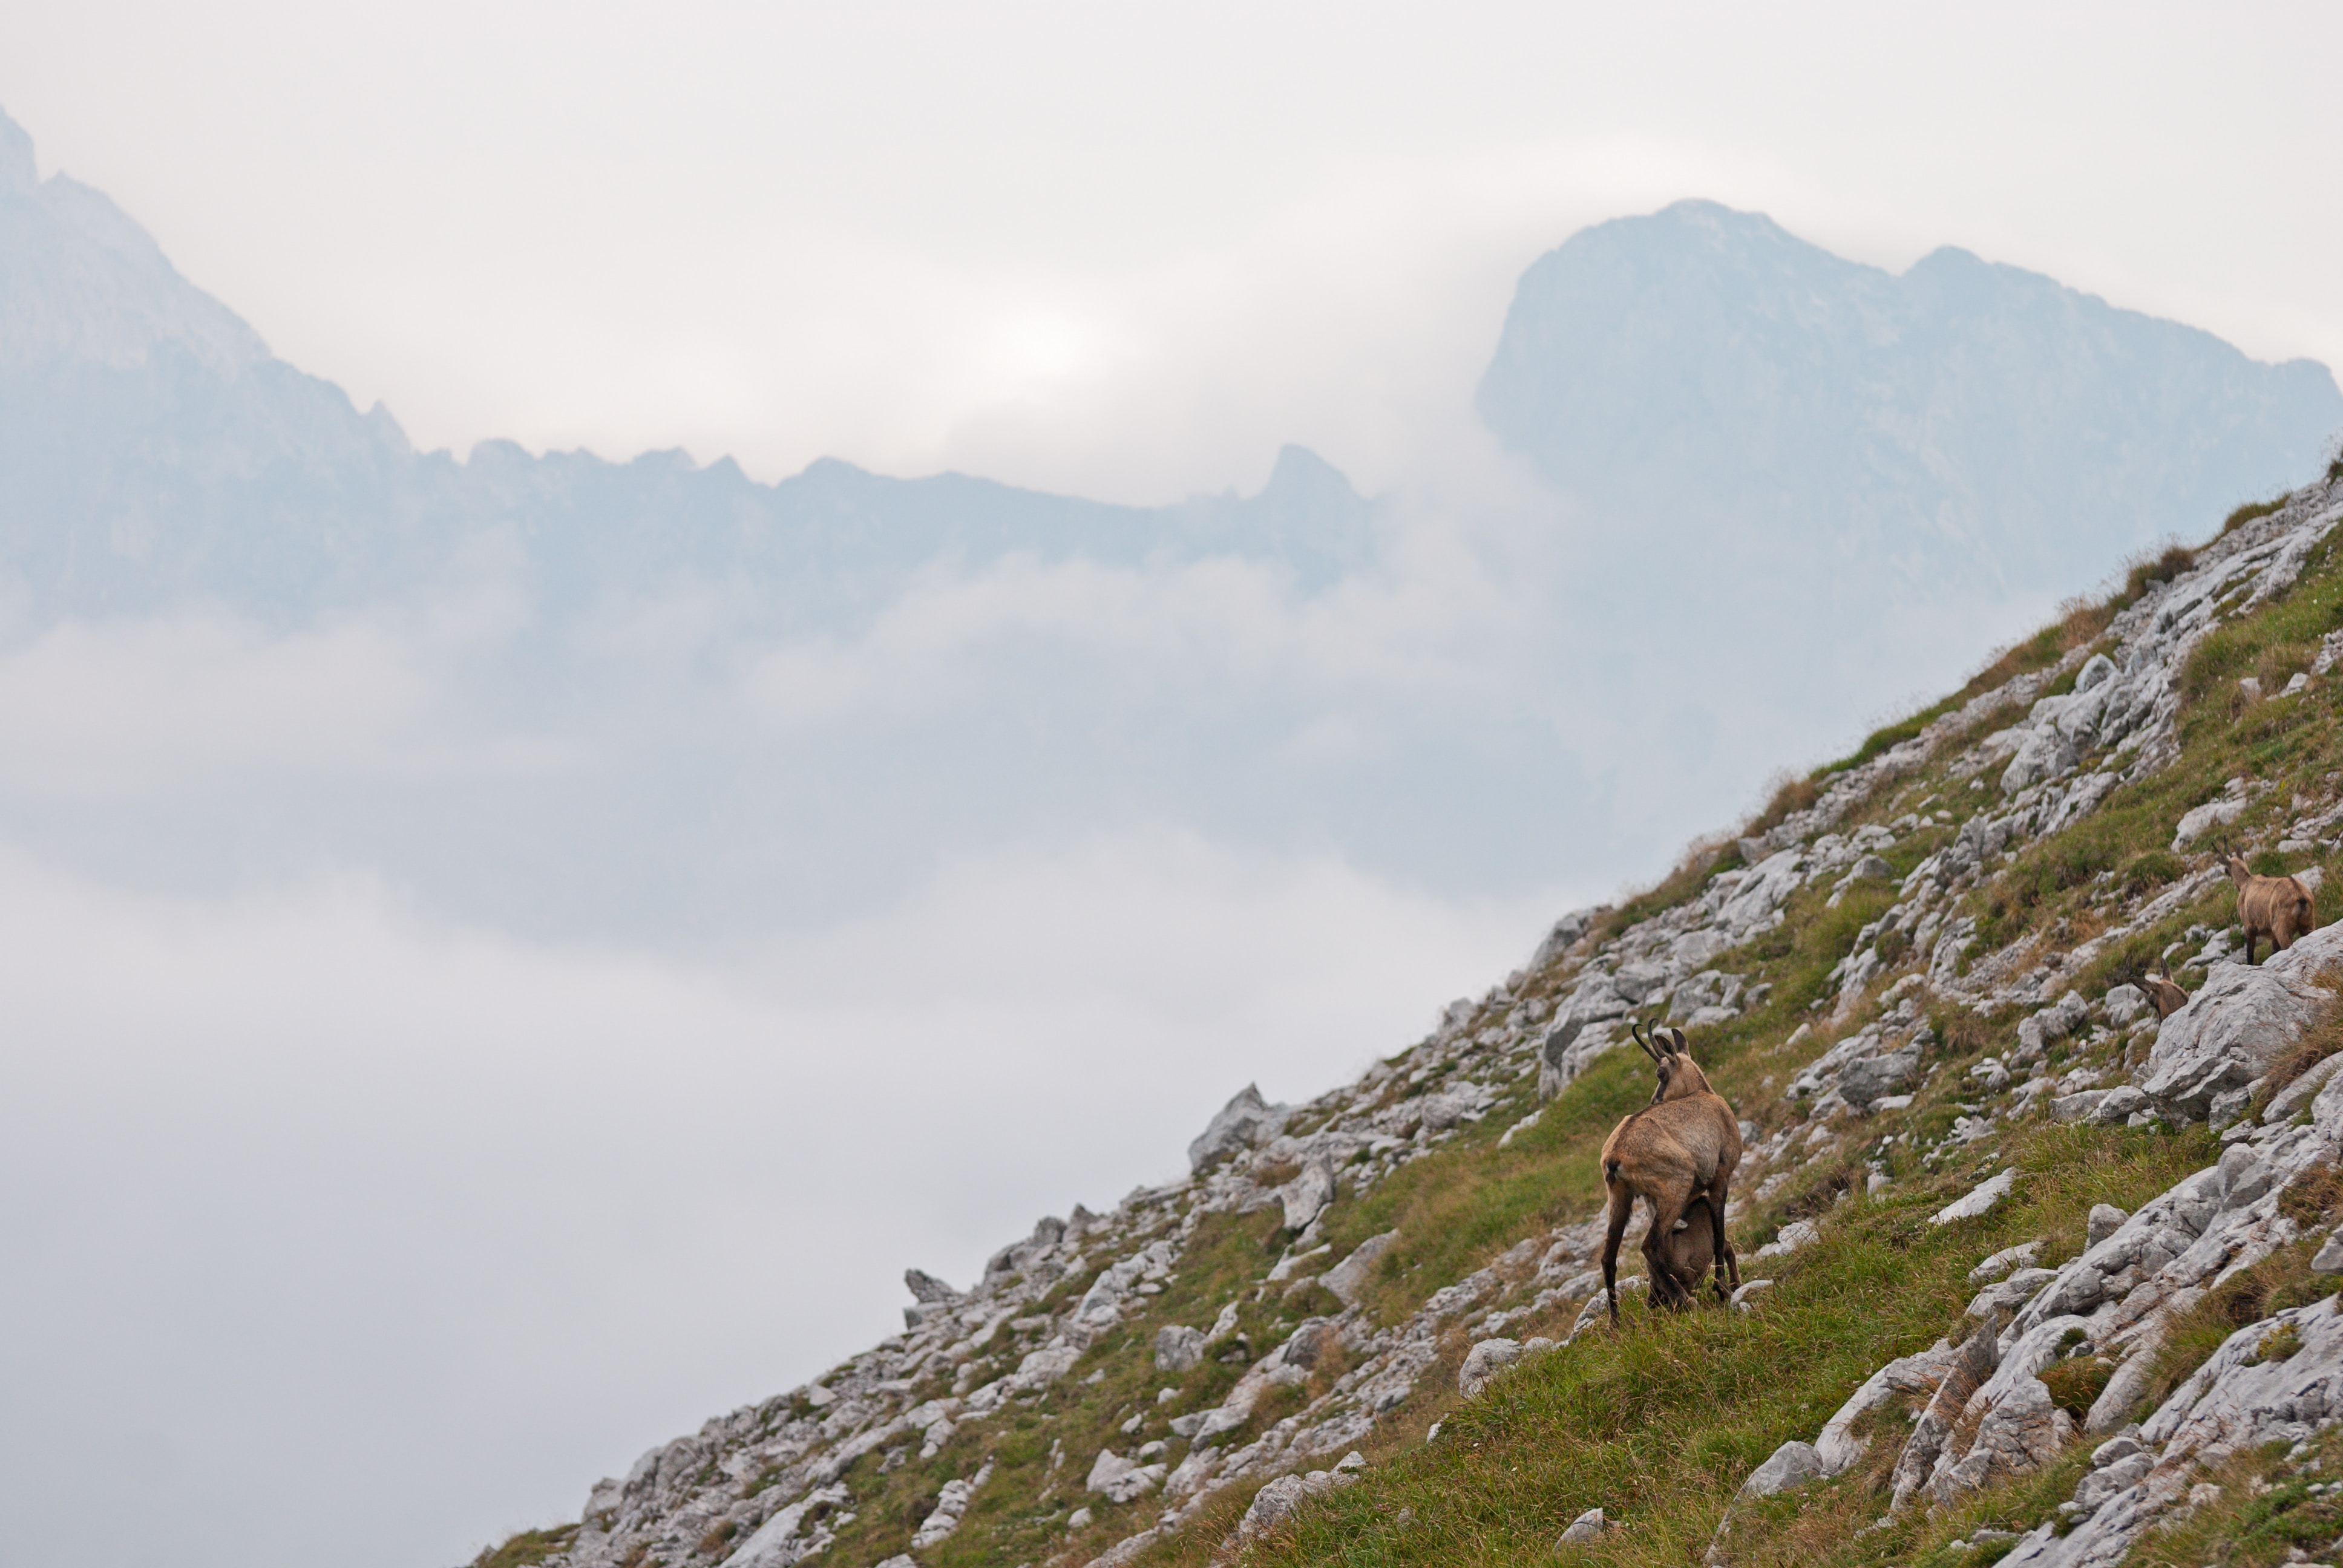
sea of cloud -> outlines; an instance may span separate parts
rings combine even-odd
[[[9,1092],[0,1099],[0,1510],[25,1560],[53,1563],[452,1563],[511,1528],[573,1516],[586,1484],[710,1414],[780,1391],[891,1330],[910,1263],[964,1282],[1036,1218],[1180,1172],[1185,1142],[1227,1096],[1253,1080],[1272,1097],[1306,1098],[1420,1035],[1439,1000],[1502,977],[1577,889],[1476,901],[1427,895],[1323,857],[1262,858],[1170,826],[957,857],[899,902],[821,930],[741,936],[689,956],[518,937],[424,910],[384,877],[356,872],[243,893],[160,893],[54,865],[19,843],[0,849],[0,985],[10,998]]]

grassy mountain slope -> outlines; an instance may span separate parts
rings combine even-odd
[[[2222,1253],[2137,1324],[2107,1302],[2062,1334],[2040,1300],[1997,1308],[2011,1345],[2038,1319],[2057,1342],[2039,1369],[2056,1441],[1892,1513],[1886,1486],[1926,1388],[1869,1409],[1849,1431],[1863,1452],[1836,1473],[1769,1498],[1742,1493],[1751,1472],[1786,1442],[1809,1440],[1884,1365],[1968,1338],[1981,1260],[2026,1241],[2063,1291],[2102,1230],[2211,1165],[2250,1127],[2259,1148],[2291,1124],[2261,1111],[2343,1039],[2317,1017],[2277,1039],[2249,1075],[2174,1089],[2153,1011],[2133,1017],[2119,988],[2165,968],[2192,990],[2226,976],[2236,897],[2217,861],[2234,849],[2266,872],[2318,870],[2330,915],[2343,880],[2343,683],[2326,673],[2343,642],[2343,464],[2278,507],[2242,509],[2207,546],[2140,564],[2106,602],[2077,607],[1944,701],[1784,790],[1765,812],[1625,906],[1567,918],[1529,966],[1357,1082],[1255,1122],[1187,1181],[1134,1193],[1111,1214],[1045,1221],[967,1293],[930,1292],[907,1332],[806,1388],[719,1419],[595,1489],[580,1524],[515,1537],[479,1564],[877,1564],[1700,1563],[1972,1563],[2011,1549],[2005,1536],[2058,1523],[2107,1423],[2151,1410],[2237,1331],[2336,1288],[2308,1260],[2343,1186],[2318,1151],[2288,1165],[2252,1247]],[[1630,1287],[1617,1332],[1597,1315],[1601,1143],[1649,1095],[1649,1066],[1619,1044],[1633,1017],[1677,1019],[1745,1131],[1730,1223],[1747,1280],[1739,1305],[1653,1314]],[[2274,1562],[2331,1522],[2305,1451],[2223,1456],[2232,1480],[2155,1550],[2227,1528],[2244,1563]],[[1999,1170],[2016,1172],[2006,1198],[1976,1217],[1936,1223],[1938,1211]],[[1510,1362],[1467,1396],[1458,1377],[1474,1346]],[[1585,1510],[1602,1508],[1609,1527],[1580,1543],[1557,1540]],[[1635,1223],[1618,1271],[1640,1272]]]

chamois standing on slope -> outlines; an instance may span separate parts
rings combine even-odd
[[[2315,904],[2311,891],[2296,876],[2263,877],[2253,875],[2241,857],[2233,854],[2227,858],[2226,869],[2237,889],[2237,912],[2246,942],[2246,964],[2254,964],[2257,940],[2265,935],[2272,940],[2272,953],[2290,947],[2295,940],[2316,927]]]
[[[1642,1245],[1652,1286],[1671,1306],[1690,1304],[1694,1298],[1667,1265],[1669,1243],[1676,1224],[1697,1196],[1707,1198],[1720,1302],[1729,1299],[1725,1274],[1738,1289],[1737,1260],[1726,1234],[1724,1218],[1731,1181],[1743,1151],[1738,1122],[1729,1104],[1710,1087],[1680,1030],[1655,1029],[1650,1040],[1631,1022],[1631,1035],[1654,1064],[1659,1079],[1652,1103],[1624,1118],[1606,1141],[1600,1158],[1610,1204],[1603,1267],[1610,1315],[1617,1324],[1616,1259],[1637,1196],[1650,1206],[1650,1225]]]

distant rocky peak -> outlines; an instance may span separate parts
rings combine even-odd
[[[101,193],[62,174],[40,181],[28,133],[0,111],[0,254],[8,257],[5,276],[0,276],[0,368],[15,369],[40,363],[75,362],[122,369],[149,366],[158,350],[186,356],[212,374],[232,376],[271,357],[265,343],[246,323],[179,274],[145,228]]]
[[[1361,498],[1344,473],[1309,448],[1290,443],[1282,447],[1260,498],[1292,505],[1351,507],[1361,504]]]
[[[1694,197],[1676,200],[1645,220],[1631,217],[1612,221],[1624,225],[1645,226],[1663,223],[1707,235],[1717,244],[1744,243],[1757,240],[1805,245],[1783,228],[1766,214],[1736,209],[1713,200]]]
[[[33,139],[4,109],[0,109],[0,196],[21,196],[30,194],[37,187],[38,178]]]

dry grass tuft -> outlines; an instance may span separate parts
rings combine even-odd
[[[1782,773],[1771,780],[1772,793],[1765,807],[1745,825],[1742,836],[1755,836],[1769,830],[1795,813],[1810,809],[1821,799],[1821,785],[1810,776]]]
[[[2283,495],[2268,500],[2242,505],[2234,509],[2224,521],[2219,534],[2225,536],[2250,523],[2275,513],[2285,504],[2287,497]]]

